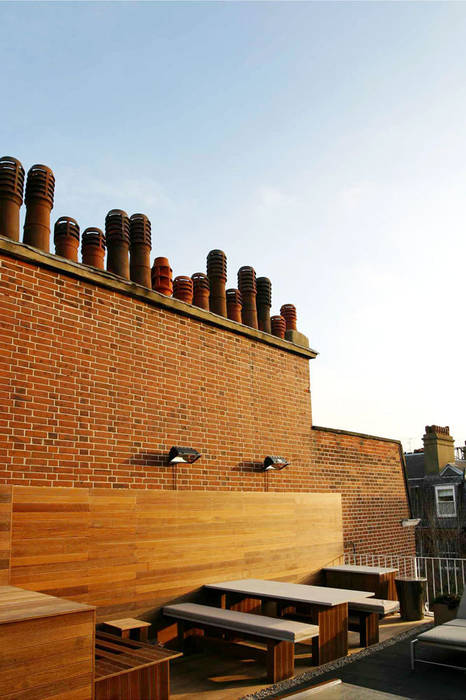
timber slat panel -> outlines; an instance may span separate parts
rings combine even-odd
[[[342,556],[343,544],[340,495],[331,493],[243,492],[199,492],[130,490],[114,493],[106,489],[82,489],[13,487],[10,584],[95,605],[99,620],[125,616],[137,617],[193,592],[207,582],[253,577],[311,583],[321,567],[338,560]]]

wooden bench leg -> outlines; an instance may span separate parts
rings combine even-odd
[[[275,683],[294,676],[294,642],[278,641],[273,640],[267,643],[267,680],[271,683]]]
[[[364,612],[359,615],[360,635],[360,646],[365,647],[375,644],[379,642],[379,618],[377,613],[366,613]]]

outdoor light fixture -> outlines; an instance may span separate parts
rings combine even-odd
[[[264,471],[276,470],[280,470],[288,466],[289,462],[285,458],[278,456],[267,456],[264,460]]]
[[[402,519],[400,524],[404,527],[416,527],[421,522],[421,518],[412,518],[408,519]]]
[[[173,446],[170,451],[168,459],[170,464],[185,463],[191,464],[201,457],[201,454],[196,450],[194,448],[188,447]]]

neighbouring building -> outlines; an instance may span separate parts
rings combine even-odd
[[[449,427],[426,426],[423,438],[424,447],[411,453],[405,453],[407,479],[408,483],[413,517],[420,518],[421,522],[416,530],[417,555],[439,557],[466,557],[466,484],[465,480],[466,458],[466,447],[455,448],[454,439],[450,434]]]

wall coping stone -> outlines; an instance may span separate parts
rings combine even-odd
[[[101,270],[65,259],[52,253],[47,253],[26,244],[16,242],[0,235],[0,252],[11,258],[19,259],[34,265],[54,270],[58,272],[139,300],[154,306],[162,307],[171,312],[187,316],[223,329],[278,348],[309,359],[313,359],[319,354],[315,350],[301,346],[291,342],[249,327],[174,298],[169,297],[125,279],[105,270]]]

